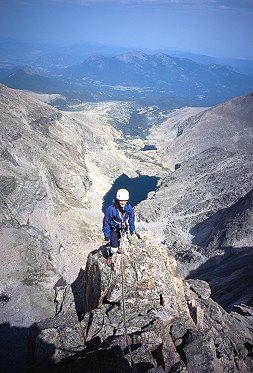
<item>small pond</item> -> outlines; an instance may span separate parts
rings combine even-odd
[[[104,197],[103,207],[102,208],[103,212],[105,212],[106,208],[110,205],[115,197],[117,190],[123,188],[128,190],[130,195],[130,199],[129,201],[132,207],[136,206],[138,204],[142,201],[146,199],[149,192],[156,190],[157,183],[159,179],[155,176],[141,175],[135,178],[130,178],[125,174],[123,174],[117,178],[114,183],[111,189],[107,193]]]
[[[144,151],[157,150],[157,147],[154,145],[146,145],[140,150]]]

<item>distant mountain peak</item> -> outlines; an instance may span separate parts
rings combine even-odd
[[[158,52],[154,54],[155,57],[160,58],[171,58],[169,59],[173,58],[167,54],[166,54],[162,52]]]
[[[122,54],[118,56],[117,55],[117,59],[123,62],[131,62],[136,59],[142,60],[144,61],[148,59],[148,55],[140,51],[132,51],[134,52],[130,52]]]
[[[177,64],[177,60],[179,60],[178,58],[172,57],[164,53],[160,52],[154,55],[154,57],[164,64],[169,65],[175,65]]]

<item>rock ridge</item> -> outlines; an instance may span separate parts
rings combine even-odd
[[[110,372],[114,371],[129,372],[187,372],[192,373],[251,372],[253,368],[252,352],[253,342],[253,308],[243,305],[238,306],[229,314],[210,298],[211,291],[208,284],[201,280],[184,280],[176,275],[176,260],[169,255],[164,247],[152,244],[147,240],[139,240],[134,237],[125,249],[124,255],[115,255],[113,268],[106,267],[106,251],[104,246],[90,253],[88,257],[85,270],[76,281],[74,286],[65,288],[61,310],[55,317],[37,324],[32,328],[30,341],[34,351],[30,360],[30,372],[64,372],[68,370],[78,372]],[[122,288],[122,262],[124,262],[124,292],[126,324],[124,326]],[[79,321],[76,312],[76,300],[82,298],[81,293],[84,299],[82,310],[79,306]],[[127,327],[127,339],[124,333]],[[133,353],[129,352],[128,345]]]

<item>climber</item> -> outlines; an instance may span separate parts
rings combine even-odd
[[[121,254],[123,251],[121,246],[120,248],[120,238],[122,234],[130,232],[131,236],[135,231],[135,217],[134,212],[129,202],[129,192],[125,189],[119,189],[116,194],[116,198],[113,200],[112,204],[106,210],[103,221],[103,229],[104,236],[108,246],[110,243],[109,252],[109,256],[106,263],[110,266],[112,265],[112,255],[116,253]]]

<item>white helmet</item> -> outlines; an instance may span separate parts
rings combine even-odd
[[[124,201],[128,201],[129,199],[129,192],[125,189],[119,189],[116,194],[116,199],[119,200]]]

